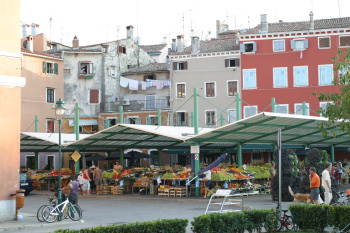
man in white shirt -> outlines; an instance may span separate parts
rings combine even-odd
[[[332,164],[328,162],[325,169],[322,173],[322,185],[325,190],[324,194],[325,200],[325,204],[329,204],[331,199],[332,199],[331,181],[330,178],[330,171],[332,168]]]
[[[204,198],[208,197],[207,196],[207,192],[209,191],[213,196],[214,193],[210,190],[211,180],[211,170],[209,170],[200,174],[197,175],[203,175],[204,173],[205,177],[204,179],[205,185],[205,191]]]

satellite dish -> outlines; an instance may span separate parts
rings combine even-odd
[[[136,44],[140,44],[141,42],[141,38],[138,36],[134,38],[134,43]]]

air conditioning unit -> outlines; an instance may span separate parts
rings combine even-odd
[[[130,105],[130,100],[128,99],[126,99],[122,101],[122,105]]]

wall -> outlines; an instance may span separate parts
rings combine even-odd
[[[20,133],[21,95],[21,89],[25,84],[25,78],[21,78],[21,59],[20,46],[19,42],[21,37],[20,32],[20,0],[5,0],[0,2],[0,10],[1,8],[0,20],[7,23],[0,24],[0,31],[4,33],[0,37],[0,100],[2,104],[0,110],[0,143],[0,175],[1,179],[0,186],[0,221],[11,220],[15,219],[15,197],[11,197],[10,194],[14,194],[19,187]]]
[[[49,155],[53,155],[55,156],[54,163],[55,164],[54,167],[55,170],[58,170],[59,164],[59,159],[58,152],[39,152],[39,161],[38,168],[39,170],[44,169],[47,164],[47,156]],[[26,166],[26,155],[35,155],[35,153],[33,152],[21,152],[20,155],[20,166]]]
[[[242,54],[242,81],[243,79],[243,69],[249,69],[256,68],[257,82],[257,89],[242,89],[242,99],[250,105],[258,105],[258,108],[261,112],[264,108],[268,113],[272,111],[271,107],[265,109],[271,102],[271,98],[275,96],[277,104],[289,104],[289,112],[295,113],[294,104],[305,102],[310,104],[310,108],[315,111],[319,110],[320,106],[319,101],[312,94],[312,92],[339,92],[340,88],[332,85],[326,86],[318,86],[318,65],[323,64],[333,64],[332,57],[336,57],[339,41],[339,36],[331,35],[331,49],[318,49],[318,37],[327,35],[324,34],[316,36],[300,36],[309,40],[309,48],[302,52],[292,50],[290,41],[295,38],[273,38],[277,40],[284,39],[286,48],[285,52],[273,52],[273,39],[255,40],[257,47],[257,52],[253,54]],[[309,85],[306,87],[293,87],[293,66],[305,66],[308,65]],[[273,67],[287,67],[288,88],[273,88]],[[316,116],[318,115],[310,111],[310,115]],[[241,40],[240,43],[246,42],[245,40]],[[242,103],[242,108],[246,104]]]
[[[193,98],[187,102],[184,106],[180,107],[194,94],[194,88],[198,88],[198,94],[202,97],[198,97],[199,117],[199,127],[205,127],[205,110],[216,110],[217,122],[217,126],[221,125],[220,120],[221,110],[227,109],[223,113],[226,125],[228,122],[228,109],[232,110],[236,109],[235,97],[228,97],[227,89],[227,80],[234,80],[238,81],[238,92],[240,92],[241,69],[238,67],[234,70],[231,68],[225,68],[225,59],[232,58],[240,58],[238,52],[232,52],[232,54],[224,55],[214,55],[211,57],[193,58],[173,59],[173,62],[186,61],[188,62],[188,70],[174,70],[173,73],[172,90],[173,106],[172,111],[187,111],[189,117],[194,110],[194,102]],[[205,97],[205,82],[210,82],[212,81],[216,82],[216,97],[212,98]],[[186,83],[186,98],[180,99],[176,96],[176,83]]]

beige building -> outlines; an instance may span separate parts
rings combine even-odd
[[[0,100],[1,104],[0,113],[0,175],[1,179],[0,186],[0,221],[13,220],[15,217],[15,209],[16,205],[15,198],[9,194],[15,194],[19,187],[19,182],[20,144],[20,126],[21,104],[21,88],[25,86],[26,79],[21,76],[21,48],[19,44],[20,36],[20,0],[12,0],[10,1],[0,1],[0,7],[1,11],[0,18],[1,22],[0,29],[1,34],[0,39]]]
[[[178,126],[191,126],[193,117],[191,117],[194,111],[194,101],[192,97],[194,93],[194,88],[198,88],[198,109],[199,127],[215,127],[236,121],[236,102],[235,104],[236,93],[240,92],[241,81],[240,56],[239,49],[237,44],[238,40],[234,38],[213,39],[209,41],[199,41],[199,37],[192,37],[191,46],[183,48],[183,37],[178,35],[177,45],[172,45],[172,49],[177,49],[169,57],[171,65],[170,75],[172,78],[171,102],[173,103],[171,110],[173,117],[171,123]]]

